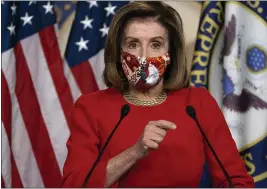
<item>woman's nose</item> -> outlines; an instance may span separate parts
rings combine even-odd
[[[148,46],[143,46],[140,54],[140,57],[145,58],[146,58],[148,54],[147,50],[148,52],[147,47]]]

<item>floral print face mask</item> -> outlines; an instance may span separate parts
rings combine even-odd
[[[162,78],[167,66],[170,62],[170,58],[168,53],[162,56],[154,57],[149,57],[145,58],[137,57],[134,55],[124,51],[122,51],[121,56],[121,60],[122,66],[124,73],[128,80],[130,84],[138,90],[147,90],[156,85],[160,82]]]

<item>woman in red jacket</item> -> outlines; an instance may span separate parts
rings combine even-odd
[[[137,2],[127,4],[117,11],[110,26],[105,51],[105,61],[104,80],[109,88],[98,92],[83,95],[78,99],[73,108],[71,134],[67,143],[68,155],[64,167],[64,174],[63,187],[81,187],[89,171],[92,167],[100,151],[120,117],[121,106],[129,103],[130,111],[117,129],[88,182],[86,187],[198,187],[203,169],[203,165],[207,160],[214,187],[230,187],[223,172],[203,137],[195,122],[186,112],[186,108],[189,104],[194,107],[199,121],[202,128],[231,179],[234,187],[254,187],[253,179],[247,173],[244,165],[221,111],[213,97],[203,88],[197,88],[189,87],[189,75],[185,55],[185,48],[182,22],[178,13],[171,7],[161,2]]]

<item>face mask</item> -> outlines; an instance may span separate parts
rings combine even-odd
[[[132,86],[139,90],[147,90],[152,87],[158,84],[162,78],[168,64],[169,64],[170,60],[168,53],[167,53],[163,56],[153,57],[141,58],[127,52],[123,51],[122,50],[121,56],[121,60],[123,71],[129,82]]]

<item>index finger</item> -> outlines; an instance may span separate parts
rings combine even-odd
[[[177,126],[173,123],[165,120],[159,120],[157,121],[150,121],[149,124],[152,124],[160,128],[168,130],[169,129],[173,129],[171,130],[176,129]]]

